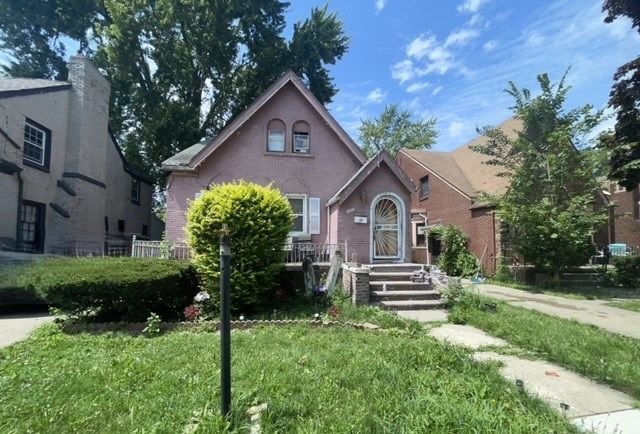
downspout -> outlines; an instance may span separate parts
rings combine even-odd
[[[18,246],[22,247],[22,233],[20,225],[21,214],[21,210],[23,195],[23,184],[24,182],[21,173],[22,169],[21,168],[16,171],[16,175],[18,180],[18,195],[16,221],[16,243],[14,247],[17,251]]]
[[[491,211],[492,217],[492,222],[493,244],[493,265],[494,267],[493,272],[495,273],[497,269],[497,253],[496,232],[496,223],[495,210]]]

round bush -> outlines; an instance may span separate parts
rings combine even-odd
[[[212,187],[192,203],[187,216],[187,227],[188,241],[194,253],[194,261],[203,278],[204,284],[215,302],[219,302],[219,288],[220,266],[219,238],[223,223],[227,224],[230,231],[231,260],[231,308],[236,311],[246,311],[257,307],[264,303],[273,293],[274,282],[281,268],[284,258],[283,248],[293,223],[293,215],[288,200],[275,188],[241,181],[233,183],[222,184]]]

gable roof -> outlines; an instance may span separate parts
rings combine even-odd
[[[363,164],[366,160],[366,155],[328,111],[315,97],[298,76],[292,71],[288,71],[249,106],[239,114],[214,137],[206,141],[199,150],[197,144],[164,161],[162,166],[164,170],[194,170],[242,126],[280,90],[289,83],[296,87],[300,92],[327,124],[346,145],[358,160]],[[185,164],[186,158],[190,159]]]
[[[71,88],[71,82],[40,79],[24,78],[14,78],[0,77],[0,97],[5,98],[16,96],[28,95],[45,93],[55,91],[66,90]]]
[[[452,151],[444,152],[403,149],[400,152],[407,156],[431,172],[465,196],[470,199],[477,197],[479,193],[484,192],[490,194],[502,194],[508,189],[508,179],[497,175],[503,170],[497,166],[486,164],[490,157],[474,151],[472,147],[486,144],[490,139],[486,136],[479,136],[466,144]],[[515,138],[522,127],[522,122],[515,118],[510,118],[498,126],[508,138]]]
[[[392,172],[409,192],[413,193],[415,186],[405,173],[389,155],[386,150],[383,149],[365,163],[332,197],[325,206],[330,206],[336,203],[341,202],[350,196],[357,187],[363,182],[384,162],[390,168]]]
[[[162,164],[162,170],[171,171],[191,170],[189,163],[207,144],[212,139],[210,138],[204,138],[199,142],[185,149],[165,160]]]
[[[116,149],[121,160],[123,164],[124,171],[130,174],[134,177],[150,185],[153,185],[153,181],[147,176],[133,166],[126,158],[114,134],[109,130],[108,132],[111,140]]]

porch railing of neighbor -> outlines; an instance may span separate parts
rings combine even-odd
[[[284,245],[285,263],[301,263],[305,258],[309,257],[315,262],[330,262],[337,250],[341,251],[346,255],[347,247],[347,243],[329,244],[322,244],[306,242],[288,243]],[[131,257],[148,258],[164,258],[186,260],[190,258],[191,254],[189,246],[185,243],[172,243],[165,241],[158,241],[138,240],[134,238],[132,242],[131,253]]]

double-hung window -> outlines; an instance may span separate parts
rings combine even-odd
[[[287,194],[286,196],[289,202],[293,212],[294,218],[293,226],[291,232],[292,235],[308,234],[320,234],[320,198],[316,197],[308,197],[302,194]]]
[[[51,132],[41,125],[27,118],[24,126],[23,145],[23,159],[25,164],[40,169],[48,169],[49,164],[49,160],[51,140]]]
[[[284,130],[268,130],[268,151],[277,152],[283,152],[285,149],[285,134]]]
[[[420,183],[420,200],[425,199],[429,197],[429,177],[428,175],[421,178]]]

